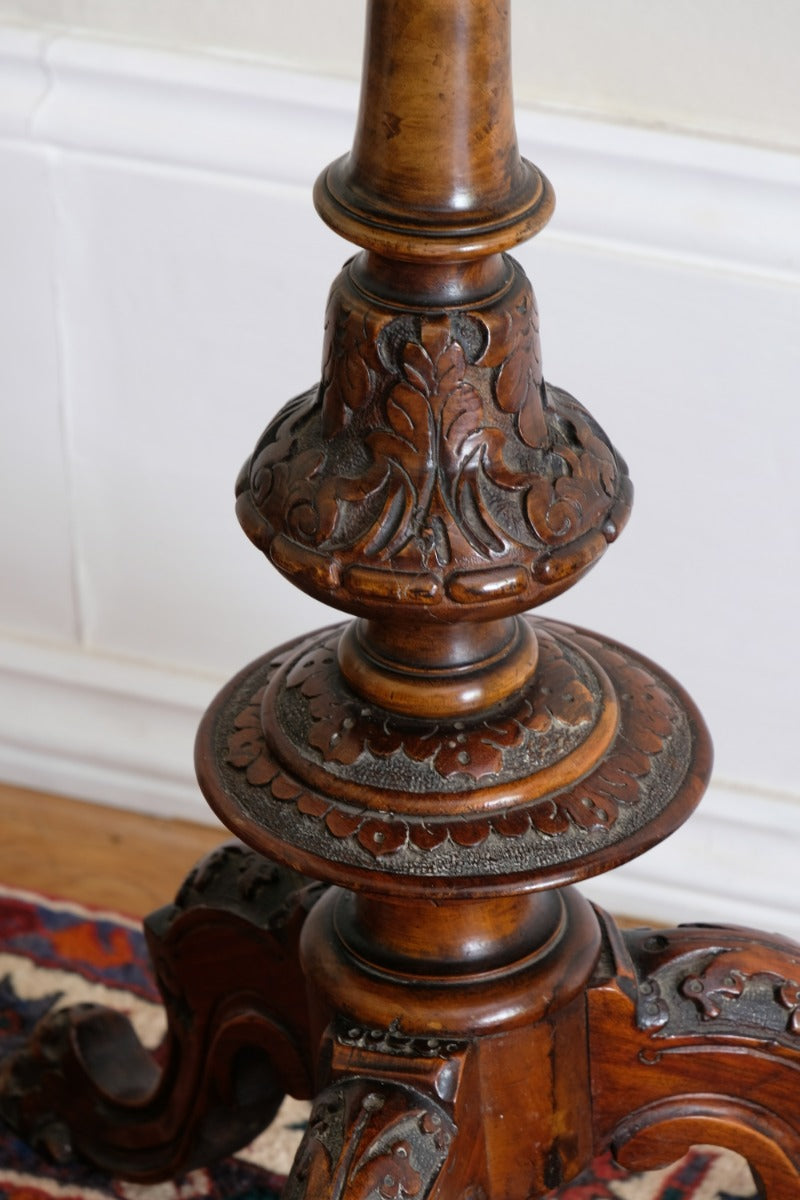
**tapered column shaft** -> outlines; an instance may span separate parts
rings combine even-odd
[[[525,182],[514,126],[510,69],[509,5],[491,0],[441,0],[433,6],[416,0],[370,0],[362,92],[357,131],[349,163],[351,187],[386,211],[417,211],[446,218],[506,205]]]
[[[360,245],[396,259],[454,261],[506,249],[536,232],[547,221],[553,206],[552,190],[537,169],[520,157],[514,123],[510,60],[509,0],[439,0],[433,5],[414,0],[369,0],[363,82],[357,127],[352,151],[328,168],[318,182],[315,198],[321,215],[339,232]]]

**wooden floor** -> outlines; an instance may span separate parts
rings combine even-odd
[[[170,901],[192,865],[231,835],[223,827],[160,819],[0,784],[0,885],[25,888],[59,898],[70,899],[140,917]],[[650,924],[638,918],[625,916],[618,918],[623,926]]]
[[[155,818],[38,793],[0,783],[0,884],[28,889],[61,898],[71,899],[141,917],[171,900],[190,867],[214,847],[231,836],[225,829]]]

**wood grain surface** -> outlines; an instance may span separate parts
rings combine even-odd
[[[141,917],[170,900],[194,863],[229,836],[223,828],[162,819],[40,793],[0,783],[0,884],[24,888]]]

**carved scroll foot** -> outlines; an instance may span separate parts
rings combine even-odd
[[[636,930],[624,935],[605,917],[606,955],[589,993],[592,1088],[600,1146],[611,1145],[622,1165],[639,1170],[664,1166],[682,1155],[691,1144],[706,1143],[730,1148],[747,1158],[762,1194],[772,1200],[797,1200],[800,1184],[800,945],[779,937],[736,927],[687,926],[669,930]]]
[[[154,1055],[143,1047],[126,1016],[97,1006],[77,1006],[51,1014],[38,1025],[27,1047],[5,1063],[0,1078],[0,1113],[24,1138],[63,1162],[78,1154],[114,1175],[152,1181],[204,1164],[245,1145],[271,1121],[285,1093],[308,1097],[312,1072],[304,983],[298,962],[298,941],[303,922],[321,889],[301,876],[270,863],[238,843],[228,843],[202,861],[189,876],[174,904],[156,911],[144,925],[168,1024],[165,1041]]]
[[[383,1080],[351,1077],[329,1087],[316,1099],[308,1126],[283,1194],[284,1200],[399,1200],[403,1197],[427,1200],[443,1171],[454,1142],[455,1128],[445,1109],[433,1099],[409,1087]]]

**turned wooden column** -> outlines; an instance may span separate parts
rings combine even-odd
[[[606,1148],[637,1168],[665,1163],[697,1140],[743,1148],[771,1200],[794,1200],[800,1180],[800,1124],[794,1103],[800,1058],[800,946],[748,931],[700,928],[623,934],[569,885],[634,857],[672,832],[696,805],[710,772],[711,746],[702,719],[681,687],[652,662],[604,637],[526,613],[579,580],[623,529],[633,496],[625,464],[593,417],[572,396],[544,381],[534,291],[508,250],[543,227],[554,207],[548,180],[519,154],[511,102],[508,5],[501,0],[374,0],[369,4],[363,90],[353,150],[321,173],[314,195],[321,217],[360,248],[334,282],[328,302],[320,382],[287,404],[268,425],[237,480],[237,515],[247,535],[289,581],[350,618],[270,651],[242,670],[214,700],[197,734],[197,777],[212,808],[243,841],[209,857],[147,926],[170,1027],[159,1067],[120,1016],[97,1008],[57,1013],[0,1074],[1,1110],[36,1143],[61,1156],[75,1150],[110,1170],[141,1179],[161,1178],[241,1146],[272,1118],[283,1092],[313,1098],[311,1118],[286,1187],[285,1200],[532,1200],[571,1180]]]
[[[593,418],[574,398],[543,380],[535,298],[523,270],[505,251],[540,228],[553,210],[553,192],[540,170],[520,157],[511,104],[508,5],[487,0],[374,0],[368,8],[364,83],[353,150],[321,173],[314,194],[320,213],[334,228],[363,247],[335,279],[328,304],[320,383],[288,404],[265,430],[237,483],[237,513],[246,533],[293,584],[357,618],[268,656],[232,682],[211,709],[197,745],[199,778],[211,805],[250,845],[328,881],[383,896],[450,899],[512,895],[576,879],[636,854],[682,821],[699,796],[710,759],[703,724],[683,692],[635,656],[584,634],[520,616],[581,578],[625,525],[632,496],[626,466]]]
[[[542,227],[553,210],[553,191],[540,171],[519,156],[511,98],[508,5],[484,0],[373,0],[368,10],[364,81],[353,150],[321,173],[314,194],[321,217],[361,248],[333,284],[327,310],[321,382],[289,404],[269,425],[238,479],[237,513],[247,535],[291,582],[356,619],[284,647],[245,669],[218,697],[199,732],[197,766],[201,786],[216,813],[252,848],[334,886],[306,920],[300,947],[321,1089],[288,1197],[357,1191],[353,1164],[377,1145],[405,1146],[418,1177],[414,1192],[527,1199],[559,1185],[585,1167],[595,1152],[585,996],[601,954],[598,917],[576,892],[548,890],[630,858],[677,826],[699,798],[710,762],[702,721],[679,687],[633,653],[566,627],[521,616],[581,578],[623,529],[632,497],[625,464],[591,416],[568,394],[543,382],[535,296],[524,271],[506,252]]]

